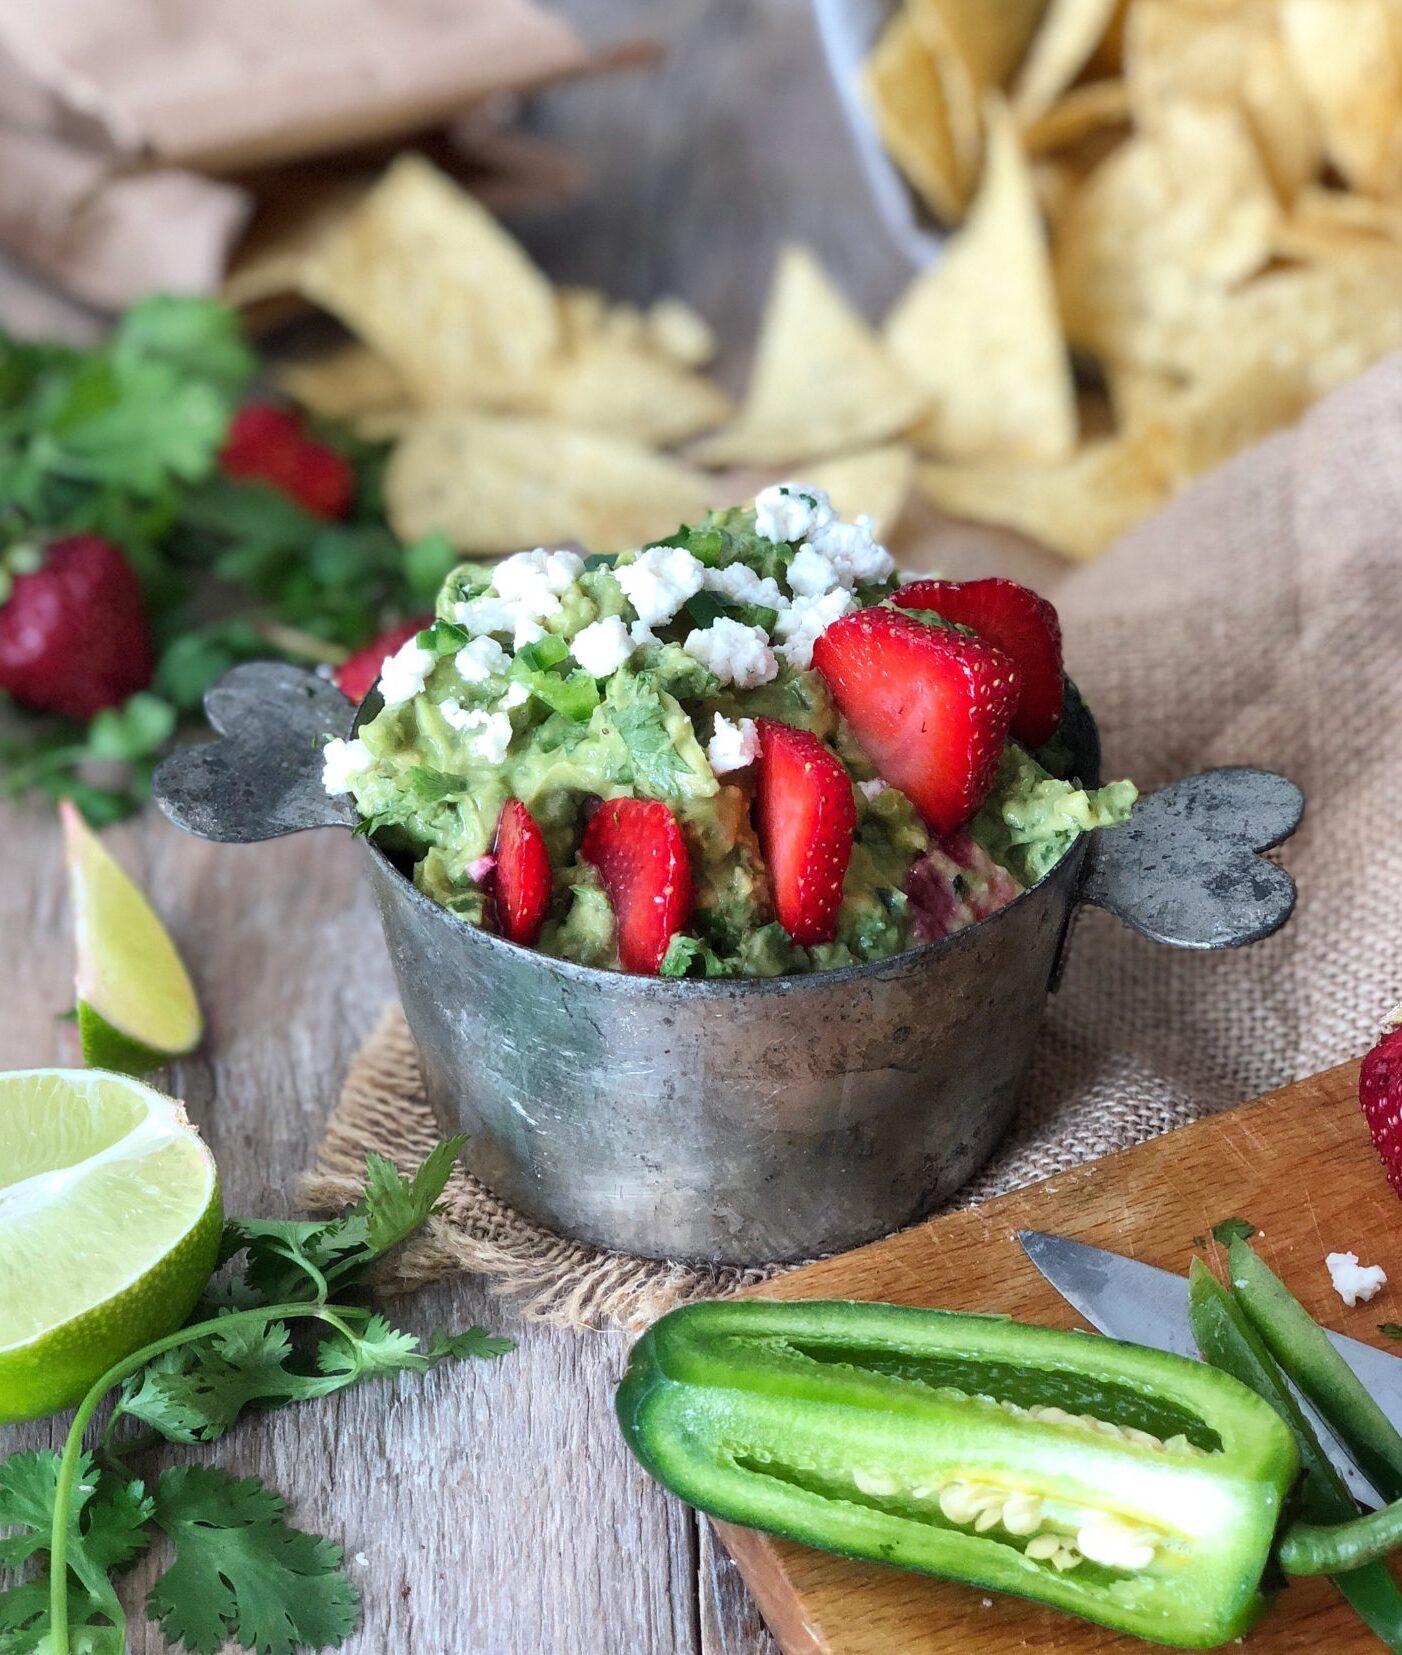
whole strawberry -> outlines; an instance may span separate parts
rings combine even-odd
[[[1392,1026],[1379,1040],[1363,1060],[1359,1083],[1359,1098],[1375,1147],[1394,1189],[1402,1196],[1402,1026]]]
[[[288,496],[309,515],[332,520],[345,517],[354,498],[354,473],[344,456],[307,434],[296,411],[271,404],[250,403],[235,413],[219,456],[221,469],[232,478],[262,482]]]
[[[104,539],[79,534],[50,543],[37,570],[14,574],[8,597],[0,606],[0,688],[25,707],[83,721],[148,687],[153,673],[152,645],[141,588],[123,553]]]

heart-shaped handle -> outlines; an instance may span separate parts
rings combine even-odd
[[[348,796],[328,797],[322,783],[322,748],[327,737],[350,735],[356,708],[334,685],[313,673],[283,663],[259,662],[236,666],[207,692],[204,702],[207,718],[218,739],[172,753],[160,764],[153,777],[153,794],[159,807],[177,825],[203,839],[248,844],[322,826],[353,826],[357,817]]]
[[[1151,939],[1184,948],[1203,949],[1239,946],[1261,940],[1281,927],[1294,909],[1297,889],[1288,873],[1259,854],[1285,840],[1298,826],[1305,806],[1300,788],[1278,773],[1247,767],[1227,767],[1188,776],[1140,800],[1127,823],[1092,835],[1082,875],[1079,900],[1104,908]]]

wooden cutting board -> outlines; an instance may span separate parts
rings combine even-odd
[[[1182,1273],[1196,1249],[1221,1271],[1221,1249],[1207,1237],[1214,1223],[1238,1215],[1261,1228],[1256,1245],[1314,1316],[1337,1330],[1387,1347],[1377,1323],[1402,1320],[1402,1210],[1376,1159],[1356,1101],[1357,1064],[1349,1064],[1123,1152],[768,1283],[755,1295],[787,1299],[841,1297],[990,1312],[1060,1327],[1086,1326],[1034,1269],[1013,1237],[1018,1228],[1034,1228],[1079,1239]],[[1028,1648],[1065,1655],[1140,1655],[1149,1645],[1016,1600],[832,1556],[746,1530],[717,1525],[786,1655],[991,1655]],[[1325,1580],[1292,1585],[1242,1645],[1254,1655],[1366,1655],[1381,1648]],[[1322,1259],[1337,1250],[1355,1250],[1364,1264],[1382,1264],[1394,1280],[1371,1303],[1347,1310],[1333,1290]]]

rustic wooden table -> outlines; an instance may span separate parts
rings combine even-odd
[[[626,1454],[610,1414],[627,1342],[524,1323],[476,1280],[457,1280],[423,1293],[400,1309],[406,1326],[486,1324],[518,1341],[511,1357],[379,1385],[240,1426],[210,1457],[233,1472],[260,1474],[290,1497],[293,1518],[342,1542],[364,1599],[364,1628],[346,1647],[355,1655],[759,1655],[775,1648],[709,1526],[651,1484]],[[648,32],[667,48],[656,69],[558,89],[539,99],[531,121],[589,161],[595,184],[580,203],[517,226],[550,274],[638,299],[679,291],[713,320],[726,344],[725,376],[739,380],[777,244],[791,237],[811,243],[850,294],[875,315],[908,274],[869,206],[803,0],[569,0],[561,8],[595,41]],[[351,1055],[392,988],[389,964],[352,843],[330,831],[250,849],[220,847],[186,839],[152,812],[110,833],[112,848],[155,896],[197,978],[210,1023],[203,1053],[168,1076],[217,1153],[231,1212],[286,1215]],[[72,1001],[70,931],[56,821],[40,810],[0,811],[6,856],[0,879],[0,934],[9,939],[0,1005],[0,1068],[76,1061],[71,1026],[57,1018]],[[23,331],[80,334],[92,325],[13,273],[0,283],[0,316]],[[0,1451],[62,1440],[62,1421],[0,1434]],[[945,562],[984,561],[986,542],[955,534]],[[164,1647],[153,1629],[134,1622],[134,1649],[144,1655]]]

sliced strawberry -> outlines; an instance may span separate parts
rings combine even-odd
[[[763,854],[770,873],[777,918],[797,944],[808,946],[833,941],[836,933],[845,877],[852,854],[856,815],[851,778],[837,757],[813,734],[768,718],[756,720],[760,746],[757,774],[758,830]]]
[[[355,476],[345,456],[307,434],[299,415],[293,410],[271,404],[253,403],[240,408],[234,415],[219,456],[221,469],[232,478],[262,482],[288,496],[308,514],[327,519],[343,518],[349,510],[354,496]]]
[[[1402,1028],[1393,1028],[1383,1036],[1363,1060],[1359,1082],[1359,1099],[1375,1147],[1394,1190],[1402,1196]]]
[[[620,965],[625,972],[657,975],[672,935],[686,926],[692,910],[693,890],[688,855],[682,832],[670,809],[662,801],[622,798],[604,801],[589,821],[582,841],[581,855],[597,867],[616,916]]]
[[[547,849],[541,830],[525,804],[515,798],[506,801],[498,823],[495,857],[494,884],[496,917],[500,932],[511,941],[530,947],[537,942],[551,900],[553,877]]]
[[[947,620],[968,627],[1014,662],[1021,676],[1021,692],[1011,728],[1013,736],[1030,749],[1049,741],[1060,723],[1063,701],[1062,644],[1058,615],[1048,601],[1026,587],[1006,578],[989,578],[964,582],[929,580],[914,582],[898,590],[892,601],[906,609],[932,611]]]
[[[364,699],[379,677],[385,660],[416,634],[432,624],[433,616],[424,616],[398,623],[381,634],[371,643],[353,654],[337,668],[334,675],[336,684],[348,698],[357,703]]]
[[[839,709],[881,776],[907,794],[932,830],[943,835],[966,822],[989,792],[1017,702],[1020,678],[1010,659],[982,640],[925,623],[897,609],[878,607],[854,612],[830,624],[814,645],[813,664],[828,684]]]

